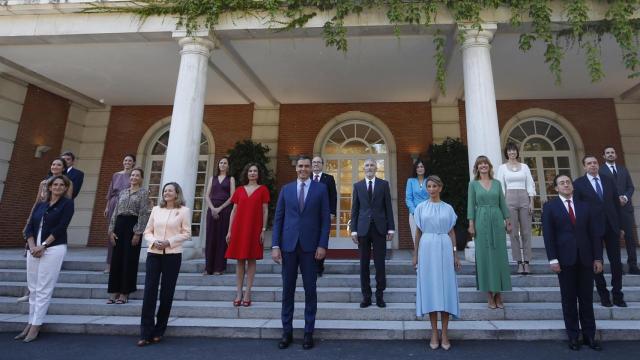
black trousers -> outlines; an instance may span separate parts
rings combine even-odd
[[[376,281],[376,296],[382,296],[383,292],[386,288],[386,272],[385,268],[386,248],[386,234],[381,234],[372,222],[368,234],[363,237],[358,237],[360,254],[360,272],[361,290],[364,298],[371,298],[372,294],[370,283],[370,266],[371,250],[373,249],[374,264],[376,273],[375,277]]]
[[[134,235],[133,228],[138,221],[138,217],[133,215],[119,215],[116,219],[114,232],[117,237],[116,244],[113,249],[108,284],[108,293],[115,293],[128,294],[137,291],[137,278],[140,250],[141,252],[141,241],[135,246],[132,245],[132,239]]]
[[[637,256],[636,252],[637,244],[635,239],[633,226],[634,222],[634,212],[623,209],[621,212],[621,221],[622,227],[625,232],[625,243],[628,257],[627,262],[630,266],[637,265]]]
[[[592,339],[595,337],[595,331],[596,327],[595,322],[593,306],[593,291],[594,277],[593,268],[578,264],[570,266],[561,266],[561,271],[558,275],[560,286],[562,304],[562,308],[566,331],[569,338],[577,340],[581,329],[583,336]]]
[[[613,300],[623,300],[622,285],[622,271],[621,256],[619,238],[614,230],[607,224],[607,229],[604,240],[608,259],[610,264],[611,274],[612,275],[611,282]],[[602,273],[595,275],[595,281],[598,293],[602,297],[609,298],[609,293],[603,271]]]
[[[146,264],[146,272],[143,305],[141,316],[141,339],[151,340],[152,337],[163,336],[167,326],[180,267],[182,254],[162,254],[148,253]],[[156,316],[156,304],[158,297],[158,287],[160,284],[160,303]]]

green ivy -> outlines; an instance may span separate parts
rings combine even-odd
[[[622,62],[629,73],[629,77],[640,77],[640,65],[638,39],[640,31],[640,20],[633,16],[640,11],[640,0],[601,0],[599,4],[606,7],[605,19],[591,22],[588,15],[590,10],[588,0],[563,0],[565,23],[552,23],[552,1],[546,0],[143,0],[135,2],[140,6],[125,7],[93,6],[82,11],[88,13],[130,13],[140,16],[143,20],[151,16],[176,16],[178,26],[191,34],[202,28],[213,29],[219,24],[221,15],[231,13],[253,16],[263,19],[279,32],[303,27],[320,13],[329,12],[334,15],[323,24],[323,35],[327,46],[343,51],[348,51],[347,30],[344,23],[346,17],[360,14],[366,10],[386,10],[387,19],[394,27],[397,36],[401,33],[400,25],[429,26],[434,23],[439,12],[446,11],[451,13],[457,25],[464,25],[480,31],[483,21],[480,12],[501,7],[511,10],[510,24],[522,31],[519,41],[519,48],[527,53],[538,40],[545,46],[544,59],[557,84],[561,82],[562,62],[566,50],[575,44],[584,51],[586,64],[592,81],[600,81],[604,76],[601,58],[600,44],[604,36],[612,36],[622,51]],[[442,93],[445,89],[445,38],[437,30],[433,41],[435,46],[436,78]],[[530,27],[522,27],[525,18],[532,23]],[[458,42],[465,35],[460,31]]]

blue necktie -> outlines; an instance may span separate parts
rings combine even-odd
[[[599,178],[595,177],[597,178],[594,178],[596,190],[597,194],[602,201],[603,199],[603,191],[599,181]]]
[[[299,195],[298,197],[299,207],[301,213],[304,207],[304,193],[305,183],[301,181]]]

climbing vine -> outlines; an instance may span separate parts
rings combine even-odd
[[[322,31],[326,44],[341,51],[348,51],[346,17],[358,15],[367,10],[386,10],[386,17],[394,27],[396,35],[401,35],[401,25],[428,26],[435,24],[438,14],[449,12],[457,25],[465,24],[467,29],[480,30],[483,22],[482,11],[502,8],[511,11],[510,25],[521,31],[518,48],[527,53],[537,41],[545,45],[544,60],[557,83],[561,83],[562,63],[566,50],[576,45],[584,52],[585,62],[592,81],[598,81],[605,77],[601,60],[601,42],[606,35],[614,38],[622,52],[622,62],[632,78],[640,75],[640,66],[638,37],[640,30],[640,0],[603,0],[597,1],[575,0],[334,0],[141,0],[134,3],[138,6],[116,7],[97,5],[87,8],[82,12],[115,12],[136,14],[143,19],[153,16],[173,16],[177,18],[177,26],[186,30],[187,34],[192,34],[201,29],[215,29],[223,15],[233,13],[233,16],[254,16],[262,19],[278,32],[302,27],[321,13],[328,13],[332,16],[324,23]],[[437,29],[434,35],[436,76],[441,91],[445,92],[446,58],[444,54],[448,39]],[[592,6],[606,9],[603,19],[591,20],[589,16]],[[560,16],[552,10],[559,5],[563,6]],[[465,34],[461,31],[459,41]]]

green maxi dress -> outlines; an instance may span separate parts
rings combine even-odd
[[[468,194],[468,209],[467,218],[475,222],[475,232],[476,282],[478,291],[493,292],[511,291],[510,272],[506,244],[506,234],[504,220],[509,218],[509,213],[499,181],[492,179],[490,190],[486,190],[479,181],[474,180],[469,183]]]

